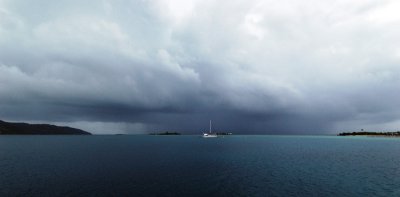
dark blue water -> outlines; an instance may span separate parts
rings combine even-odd
[[[0,136],[0,196],[400,196],[400,138],[344,137],[287,136],[227,136],[223,138],[204,139],[197,136]]]

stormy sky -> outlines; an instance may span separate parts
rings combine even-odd
[[[74,126],[95,133],[141,133],[171,130],[189,133],[200,133],[208,128],[208,120],[213,120],[215,130],[242,133],[281,133],[294,134],[313,133],[330,134],[345,130],[400,130],[400,2],[395,0],[242,0],[223,1],[203,0],[38,0],[34,1],[14,0],[0,0],[0,119],[11,121],[22,121]]]

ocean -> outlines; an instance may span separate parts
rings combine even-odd
[[[400,196],[400,138],[366,137],[307,136],[237,135],[206,139],[199,136],[154,136],[140,135],[98,136],[0,136],[0,196]]]

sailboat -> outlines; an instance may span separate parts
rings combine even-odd
[[[204,138],[217,137],[217,134],[213,134],[212,131],[212,123],[210,119],[210,126],[209,133],[205,133],[207,132],[203,133],[203,136]]]

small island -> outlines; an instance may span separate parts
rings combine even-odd
[[[339,133],[338,136],[378,136],[395,137],[400,137],[400,131],[392,132],[370,132],[363,131],[359,132],[347,132]]]
[[[47,124],[35,124],[21,123],[17,123],[7,122],[0,120],[0,135],[91,135],[91,133],[79,129],[68,127],[62,126],[58,126]]]
[[[182,135],[180,133],[176,132],[172,132],[166,131],[166,132],[152,133],[149,134],[151,135]]]
[[[233,135],[233,133],[231,132],[218,132],[215,134],[220,135]]]

